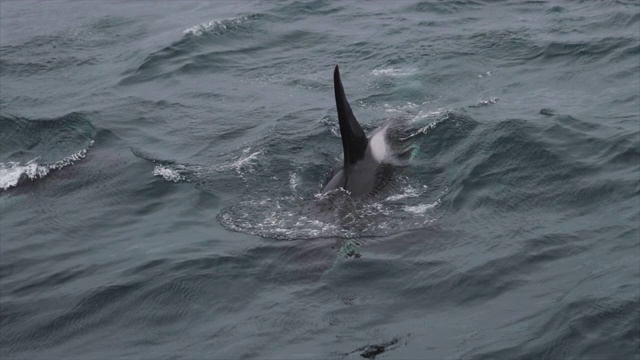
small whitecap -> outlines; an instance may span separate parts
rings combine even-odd
[[[498,102],[499,98],[495,97],[493,97],[487,100],[481,100],[476,104],[468,106],[473,108],[486,106],[494,104]]]
[[[406,76],[414,74],[417,70],[414,68],[408,68],[404,69],[400,68],[383,68],[381,69],[374,69],[371,73],[375,76],[389,76],[391,77]]]
[[[154,168],[153,173],[154,176],[161,176],[164,180],[172,182],[180,182],[185,180],[185,178],[177,169],[173,169],[162,165],[159,165]]]
[[[48,166],[49,169],[59,169],[66,166],[71,165],[85,157],[88,150],[93,146],[95,142],[92,139],[89,143],[87,148],[83,149],[78,152],[64,158]]]
[[[438,124],[443,121],[446,120],[446,117],[442,117],[431,122],[414,131],[407,136],[399,139],[403,141],[404,141],[412,138],[418,135],[423,134],[427,134],[433,130],[434,129],[435,129]],[[426,114],[428,115],[421,117],[425,119],[431,117],[431,114]]]
[[[405,187],[401,193],[389,196],[383,201],[396,201],[408,198],[411,198],[420,196],[428,187],[424,185],[420,188],[417,189],[409,185],[409,186]]]
[[[414,118],[410,121],[415,122],[421,121],[425,119],[437,118],[441,118],[442,116],[447,114],[453,110],[449,108],[437,108],[439,109],[424,111],[420,111],[416,116],[415,114]]]
[[[10,161],[6,163],[0,163],[0,187],[4,190],[16,186],[22,177],[25,177],[32,180],[45,177],[51,170],[58,169],[71,165],[85,157],[88,150],[94,144],[93,140],[89,142],[88,147],[66,157],[52,164],[45,165],[41,165],[37,163],[38,158],[32,159],[24,165],[22,165],[18,162]]]
[[[263,155],[263,150],[256,151],[249,154],[250,148],[248,148],[243,151],[243,155],[239,159],[229,165],[233,168],[240,174],[243,170],[247,170],[251,171],[252,167],[259,156]]]
[[[37,163],[33,159],[23,166],[17,162],[10,161],[6,163],[0,163],[0,187],[4,190],[17,185],[21,177],[24,175],[32,179],[40,175],[43,176],[49,171],[45,168],[39,167]]]
[[[243,150],[241,155],[235,160],[225,164],[220,165],[215,168],[218,171],[223,171],[231,169],[235,170],[242,177],[244,173],[249,172],[249,173],[254,171],[254,166],[259,157],[264,154],[264,151],[262,150],[252,152],[250,147]]]
[[[393,105],[393,106],[387,103],[386,102],[383,106],[385,107],[385,111],[391,113],[397,112],[402,113],[406,113],[416,109],[420,106],[419,105],[415,103],[411,102],[406,102],[405,104],[401,105]]]
[[[440,200],[430,204],[422,204],[411,206],[408,205],[403,207],[403,210],[414,214],[423,214],[437,206],[440,202]]]
[[[218,31],[223,31],[230,27],[238,25],[247,21],[249,17],[243,16],[241,17],[224,19],[220,20],[213,20],[199,24],[195,26],[186,29],[182,32],[186,35],[199,36],[206,32],[210,32],[214,33]]]
[[[291,172],[289,178],[289,183],[291,188],[294,192],[298,190],[297,189],[300,183],[300,180],[297,174],[293,172]]]

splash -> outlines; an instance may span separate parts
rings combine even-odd
[[[226,187],[213,179],[222,179],[235,187],[240,178],[248,190],[245,197],[222,209],[216,217],[220,224],[229,230],[262,237],[286,240],[329,238],[351,239],[386,236],[427,227],[439,218],[439,206],[445,193],[432,191],[427,185],[420,183],[420,177],[396,175],[383,192],[356,199],[341,189],[318,195],[319,187],[313,187],[304,181],[306,169],[283,169],[272,172],[280,166],[268,165],[273,159],[265,155],[269,146],[259,148],[245,147],[240,154],[234,151],[222,164],[207,166],[164,164],[156,166],[153,175],[162,177],[165,181],[201,183],[217,192]],[[441,123],[450,118],[451,109],[437,109],[428,111],[415,111],[404,121],[399,121],[398,132],[392,135],[401,142],[409,139],[414,140],[428,133]],[[414,142],[411,159],[419,149],[419,144]]]
[[[228,162],[217,166],[206,166],[190,164],[177,164],[157,159],[141,150],[132,148],[132,152],[137,156],[148,161],[162,163],[153,169],[152,174],[163,178],[164,180],[177,183],[182,182],[197,182],[210,176],[214,173],[226,172],[230,170],[235,171],[240,178],[244,179],[246,174],[255,172],[255,168],[260,158],[265,152],[264,150],[251,151],[251,147],[243,149],[240,156],[233,158]]]
[[[500,98],[494,97],[489,98],[491,99],[486,100],[482,100],[480,101],[476,104],[471,105],[468,107],[474,108],[492,105],[497,103],[499,99]]]
[[[165,180],[171,182],[182,182],[187,180],[186,176],[182,174],[187,167],[181,166],[177,166],[173,168],[165,165],[159,165],[154,168],[153,173],[154,176],[160,176]]]
[[[323,194],[316,194],[312,198],[288,195],[280,197],[268,197],[244,201],[222,210],[218,217],[218,221],[229,230],[270,238],[289,240],[324,238],[340,238],[349,239],[353,238],[386,236],[427,226],[437,219],[435,210],[440,203],[440,199],[430,200],[421,195],[427,187],[422,187],[418,191],[415,186],[405,185],[398,193],[379,200],[352,198],[347,192],[340,189]]]
[[[374,69],[371,73],[375,76],[383,76],[394,77],[407,76],[415,74],[416,70],[415,68],[409,68],[405,69],[399,68],[384,68],[382,69]]]
[[[50,170],[45,166],[40,166],[34,161],[38,159],[34,159],[23,165],[17,162],[10,161],[6,163],[0,163],[0,187],[4,190],[16,186],[22,177],[25,176],[30,179],[43,178]]]
[[[429,204],[421,204],[413,206],[405,206],[404,205],[403,210],[410,213],[419,214],[423,214],[439,205],[442,201],[439,199],[433,203]]]
[[[247,172],[254,172],[255,168],[255,164],[260,156],[264,155],[264,150],[260,150],[251,152],[251,147],[250,147],[243,150],[241,156],[236,159],[230,163],[219,166],[216,169],[219,171],[223,171],[229,169],[234,169],[241,177]]]
[[[452,112],[452,110],[447,108],[442,108],[444,109],[439,109],[427,111],[421,111],[414,115],[410,121],[410,122],[414,123],[418,123],[427,121],[427,124],[417,129],[412,131],[408,134],[400,138],[399,140],[404,141],[414,138],[420,135],[427,135],[432,131],[441,123],[449,119]]]
[[[199,24],[195,26],[188,28],[183,31],[183,34],[193,36],[200,36],[206,33],[210,33],[215,34],[223,32],[227,30],[237,28],[241,24],[247,22],[250,18],[247,16],[240,16],[242,17],[231,18],[219,20],[213,20]]]
[[[425,185],[419,188],[415,188],[411,185],[407,185],[400,193],[392,195],[386,198],[385,201],[397,201],[409,198],[419,197],[421,195],[429,188]]]
[[[5,163],[0,163],[0,189],[5,190],[17,186],[21,180],[25,179],[36,180],[34,179],[44,178],[52,170],[60,169],[67,166],[72,165],[85,157],[88,150],[92,147],[95,141],[91,140],[88,145],[88,147],[66,157],[52,164],[48,164],[42,165],[37,163],[38,158],[32,159],[23,165],[19,162],[9,161]]]

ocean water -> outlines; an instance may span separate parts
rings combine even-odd
[[[188,2],[6,1],[0,2],[0,358],[8,359],[640,359],[640,5],[635,1],[286,1]],[[318,195],[323,182],[342,157],[331,75],[337,63],[355,115],[367,132],[391,119],[401,119],[407,125],[393,140],[413,146],[412,161],[395,176],[384,195],[357,201],[345,196],[331,201]]]

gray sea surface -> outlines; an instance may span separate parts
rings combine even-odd
[[[640,4],[636,1],[283,1],[0,1],[0,359],[640,359]],[[318,194],[327,175],[343,159],[331,78],[336,63],[356,117],[368,132],[394,118],[406,124],[394,140],[413,146],[412,158],[380,197],[327,199]]]

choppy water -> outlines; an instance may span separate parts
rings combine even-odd
[[[454,1],[354,2],[289,0],[277,2],[1,2],[0,16],[0,355],[3,359],[204,358],[629,359],[640,359],[640,9],[637,2]],[[341,64],[346,92],[361,123],[369,131],[393,117],[408,121],[402,139],[418,149],[410,165],[397,175],[385,196],[361,202],[344,200],[317,213],[313,211],[322,182],[341,156],[331,77],[334,64]]]

